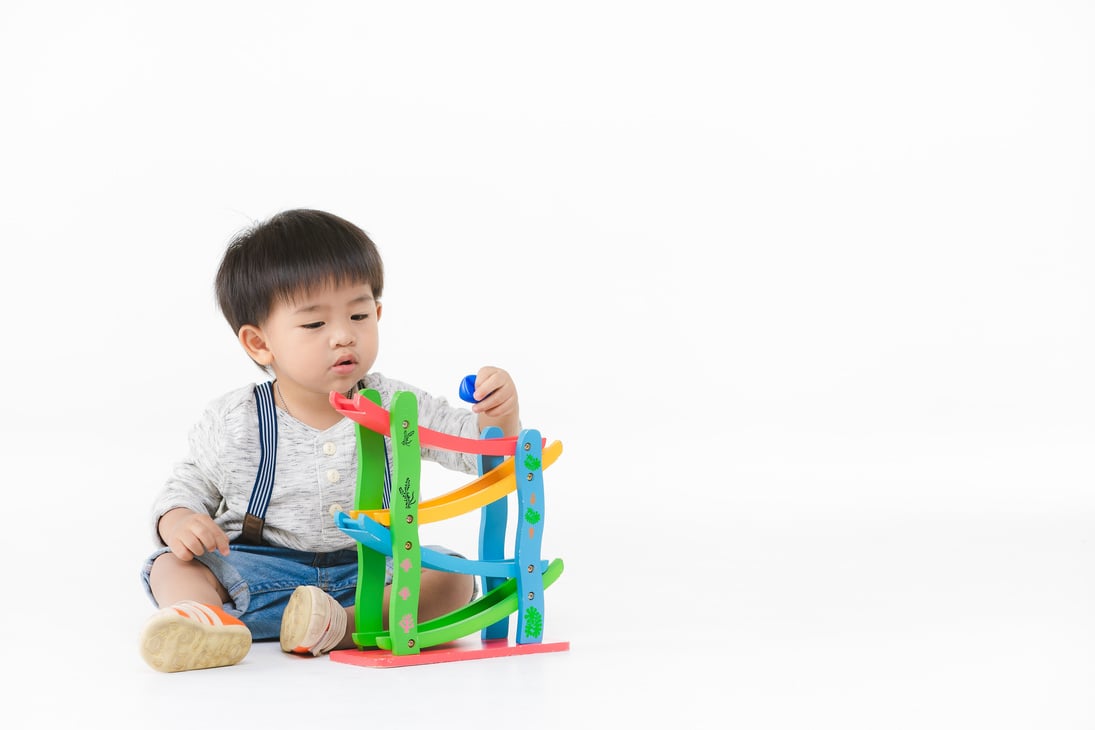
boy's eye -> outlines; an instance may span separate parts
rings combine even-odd
[[[308,329],[317,329],[323,326],[324,322],[312,322],[314,323],[309,323],[302,325],[303,328]]]
[[[356,321],[362,321],[368,319],[369,315],[367,314],[356,314],[351,316],[351,320]]]

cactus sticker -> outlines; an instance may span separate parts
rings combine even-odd
[[[543,618],[540,612],[534,606],[530,606],[525,612],[524,621],[524,633],[526,637],[539,637],[543,629]]]
[[[399,494],[403,500],[404,508],[408,509],[417,502],[417,497],[412,482],[411,478],[406,478],[403,486],[398,489]]]

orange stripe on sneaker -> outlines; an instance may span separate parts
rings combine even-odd
[[[181,616],[202,624],[211,625],[245,625],[237,618],[232,616],[219,607],[191,601],[181,601],[169,607]]]
[[[205,604],[201,604],[206,608],[210,610],[219,617],[224,624],[229,625],[235,625],[233,624],[243,625],[243,622],[237,618],[229,614],[220,607]]]
[[[216,624],[215,617],[203,604],[191,601],[181,601],[172,607],[182,616],[203,624],[212,625]]]

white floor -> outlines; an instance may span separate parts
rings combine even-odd
[[[198,723],[269,723],[281,728],[308,721],[390,723],[403,727],[468,727],[507,722],[526,728],[657,725],[756,728],[1089,728],[1095,725],[1095,585],[1090,577],[1095,554],[1091,539],[1092,510],[1068,475],[1091,472],[1049,445],[1025,452],[968,445],[985,459],[950,463],[947,475],[934,464],[893,461],[891,475],[840,478],[836,465],[822,466],[809,478],[764,465],[762,452],[702,486],[680,484],[679,498],[653,508],[624,502],[598,515],[569,509],[568,490],[588,489],[597,472],[557,469],[552,546],[566,560],[567,570],[547,594],[546,641],[570,641],[568,652],[379,670],[282,654],[275,643],[256,644],[240,666],[164,676],[151,670],[137,657],[136,635],[149,611],[130,571],[117,574],[120,605],[80,602],[81,585],[92,596],[93,582],[77,576],[71,614],[59,605],[55,620],[66,627],[63,643],[53,648],[31,632],[10,632],[4,644],[19,657],[8,664],[7,707],[59,726],[192,728]],[[1043,489],[1018,489],[1030,479],[1045,480]],[[982,468],[980,477],[961,469]]]

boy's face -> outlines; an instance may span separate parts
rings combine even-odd
[[[319,288],[299,293],[292,302],[276,302],[262,327],[246,326],[240,330],[240,340],[249,354],[261,364],[272,368],[281,388],[328,397],[331,391],[345,393],[366,375],[375,362],[378,351],[378,322],[382,306],[374,299],[371,286],[366,283]]]

